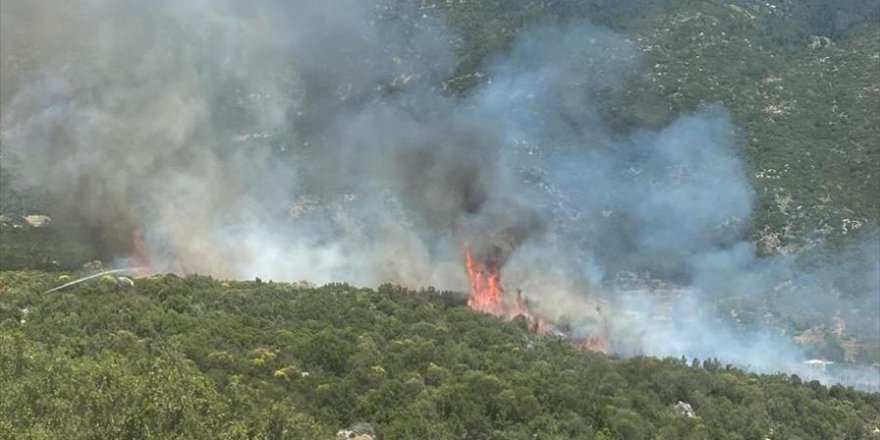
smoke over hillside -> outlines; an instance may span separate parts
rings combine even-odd
[[[692,290],[686,300],[687,326],[611,318],[624,352],[717,357],[770,371],[799,364],[799,351],[780,335],[764,338],[767,344],[734,344],[735,333],[712,322],[715,297],[763,295],[784,284],[794,290],[784,307],[806,311],[827,300],[838,309],[879,305],[877,247],[863,252],[854,264],[801,273],[794,256],[760,260],[746,237],[754,196],[738,149],[739,135],[723,107],[714,104],[659,129],[620,134],[610,128],[598,106],[603,96],[620,89],[639,65],[639,48],[618,34],[581,22],[537,26],[521,33],[510,49],[485,66],[486,81],[464,97],[446,91],[444,81],[455,68],[457,38],[436,10],[393,4],[338,0],[319,2],[26,2],[4,2],[2,17],[2,148],[4,165],[14,170],[19,185],[48,193],[54,216],[83,227],[120,264],[134,252],[136,235],[143,234],[150,263],[155,269],[203,273],[225,277],[261,277],[284,280],[341,281],[370,285],[387,282],[465,290],[468,284],[462,264],[462,243],[472,246],[476,259],[502,267],[507,290],[522,289],[548,317],[593,313],[591,300],[618,289],[612,278],[621,271],[647,272]],[[850,298],[825,294],[855,276]],[[647,296],[626,307],[654,307]]]

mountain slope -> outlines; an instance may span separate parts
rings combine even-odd
[[[639,358],[620,360],[575,349],[567,341],[530,334],[523,323],[506,323],[467,310],[458,295],[433,291],[413,292],[385,285],[376,291],[337,284],[322,287],[262,282],[222,282],[203,277],[159,276],[136,280],[134,288],[122,288],[111,278],[46,295],[41,292],[57,284],[54,273],[0,271],[0,382],[0,433],[17,438],[330,438],[335,431],[362,421],[371,424],[379,438],[645,439],[862,438],[880,424],[880,395],[802,382],[797,377],[754,375],[710,361]],[[693,417],[675,406],[680,400],[693,406]]]

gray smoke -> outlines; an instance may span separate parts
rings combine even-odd
[[[81,1],[33,2],[14,0],[3,3],[0,114],[3,165],[15,171],[17,185],[49,194],[53,215],[83,226],[115,259],[130,257],[133,235],[144,233],[154,268],[226,276],[375,285],[384,282],[467,290],[461,255],[464,243],[485,263],[503,266],[506,290],[522,289],[544,315],[558,319],[564,313],[589,320],[607,319],[621,352],[713,357],[767,371],[794,371],[804,354],[785,336],[762,330],[746,336],[762,344],[741,343],[743,333],[719,318],[719,304],[771,301],[774,314],[790,310],[845,310],[879,304],[877,246],[850,252],[849,265],[807,264],[798,256],[759,259],[747,235],[754,196],[739,149],[739,135],[724,107],[712,104],[659,129],[620,133],[610,128],[599,103],[624,88],[629,74],[639,69],[639,47],[619,35],[583,22],[537,26],[521,33],[509,50],[480,69],[487,80],[465,96],[455,96],[442,86],[455,68],[458,38],[436,10],[398,2],[328,1],[187,2]],[[648,273],[688,291],[670,302],[620,287],[618,273]],[[632,319],[639,314],[656,315],[657,308],[671,308],[688,320]],[[596,304],[613,298],[597,319]],[[877,327],[876,315],[859,326]]]
[[[577,309],[582,314],[581,329],[595,333],[605,327],[619,353],[712,358],[764,372],[787,371],[828,382],[841,381],[877,388],[880,384],[876,370],[846,371],[846,378],[804,365],[809,353],[793,343],[785,328],[825,322],[827,329],[845,323],[838,335],[854,335],[875,344],[880,333],[880,241],[876,230],[867,229],[847,244],[828,244],[786,255],[760,258],[748,234],[754,195],[739,148],[740,135],[723,106],[711,105],[676,120],[660,130],[640,130],[627,134],[615,133],[601,117],[601,95],[622,88],[627,72],[637,70],[638,59],[631,44],[613,33],[580,24],[539,29],[523,36],[507,58],[495,66],[491,84],[478,91],[477,100],[488,113],[503,121],[507,165],[530,184],[526,198],[543,213],[551,213],[549,238],[529,244],[517,253],[506,269],[508,287],[541,294],[539,306],[546,315],[566,322]],[[636,273],[636,283],[619,279],[621,273]],[[584,295],[611,298],[607,305],[603,300],[583,301]]]

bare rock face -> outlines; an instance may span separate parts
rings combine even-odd
[[[682,401],[678,401],[678,403],[673,406],[673,409],[677,411],[680,415],[685,416],[689,418],[695,418],[696,416],[695,412],[690,404]]]
[[[44,215],[27,215],[23,217],[29,225],[33,227],[42,227],[47,226],[51,221],[51,217]]]
[[[336,435],[337,439],[342,440],[342,439],[351,440],[373,440],[375,435],[373,427],[367,423],[358,423],[348,428],[338,431]]]
[[[834,42],[828,37],[824,36],[813,35],[809,44],[808,45],[809,48],[815,50],[819,49],[830,48],[834,46]]]

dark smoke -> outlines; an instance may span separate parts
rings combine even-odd
[[[849,264],[806,264],[800,255],[760,259],[747,237],[754,196],[740,152],[739,134],[725,108],[711,104],[660,129],[620,133],[610,127],[599,104],[624,88],[631,73],[639,70],[639,47],[618,34],[583,22],[545,24],[522,32],[509,49],[479,69],[486,80],[466,96],[456,96],[442,86],[455,69],[458,38],[436,10],[397,2],[347,1],[45,1],[3,0],[0,46],[0,117],[3,166],[12,170],[20,187],[48,193],[52,215],[90,231],[113,258],[129,258],[135,231],[143,231],[155,267],[227,277],[251,277],[374,285],[384,282],[467,290],[461,259],[465,242],[486,265],[503,268],[508,292],[521,288],[548,317],[595,314],[598,297],[615,299],[604,313],[616,332],[621,352],[716,357],[765,371],[798,371],[803,354],[786,336],[762,330],[743,343],[737,331],[718,319],[717,305],[732,298],[773,299],[772,312],[781,315],[815,309],[832,313],[878,304],[878,248],[856,244]],[[649,273],[686,291],[672,305],[687,321],[632,320],[633,312],[656,316],[657,300],[649,294],[632,295],[615,280],[621,272]],[[859,325],[876,328],[876,315]]]

